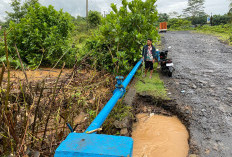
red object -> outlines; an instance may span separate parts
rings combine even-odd
[[[162,22],[161,21],[159,30],[162,31],[167,31],[167,22]]]

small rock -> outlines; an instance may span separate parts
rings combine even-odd
[[[33,157],[40,157],[40,152],[36,151],[33,152]]]
[[[207,84],[208,82],[201,80],[198,81],[203,84]]]
[[[196,89],[197,87],[194,83],[192,86],[193,89]]]
[[[125,118],[121,121],[116,120],[114,123],[114,126],[117,128],[125,128],[129,126],[129,118],[127,117]]]
[[[197,155],[195,154],[190,154],[189,157],[197,157]]]
[[[203,109],[200,111],[205,112],[206,112],[206,109]]]
[[[122,130],[121,128],[120,134],[124,136],[128,135],[128,129],[127,128],[123,128]]]
[[[232,92],[232,87],[231,87],[226,88]]]

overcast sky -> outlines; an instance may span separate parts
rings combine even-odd
[[[81,16],[85,16],[85,1],[87,0],[39,0],[40,3],[45,6],[52,5],[58,10],[62,8],[63,8],[63,10],[68,12],[72,15],[75,16],[79,15]],[[187,7],[187,1],[189,0],[157,0],[157,5],[158,11],[163,13],[167,13],[175,11],[182,14],[182,10]],[[229,8],[229,1],[231,0],[205,0],[205,12],[209,14],[213,13],[214,14],[224,14],[228,12]],[[120,4],[121,0],[89,0],[89,10],[95,10],[99,11],[103,13],[104,11],[109,12],[110,12],[110,5],[111,3],[115,3]],[[5,15],[6,17],[5,11],[11,11],[11,9],[9,3],[12,0],[0,0],[0,20],[4,20]]]

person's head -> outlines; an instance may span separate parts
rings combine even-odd
[[[152,45],[152,39],[150,38],[147,39],[147,44],[148,46]]]

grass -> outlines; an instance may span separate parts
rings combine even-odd
[[[168,98],[167,93],[165,86],[164,88],[164,82],[160,79],[159,74],[156,70],[155,70],[153,74],[151,80],[149,77],[150,74],[146,74],[148,75],[144,78],[142,77],[143,73],[138,74],[136,77],[137,81],[135,85],[135,88],[137,92],[141,94],[144,93],[145,93],[152,96],[156,99],[169,100],[169,96]],[[157,67],[157,63],[153,66],[155,67],[154,69],[158,68]]]
[[[229,44],[230,45],[232,45],[232,42],[230,42],[230,38],[231,38],[230,34],[226,33],[228,32],[223,33],[219,33],[214,31],[208,30],[194,30],[196,31],[192,31],[194,32],[203,34],[212,35],[217,37],[221,40]]]

